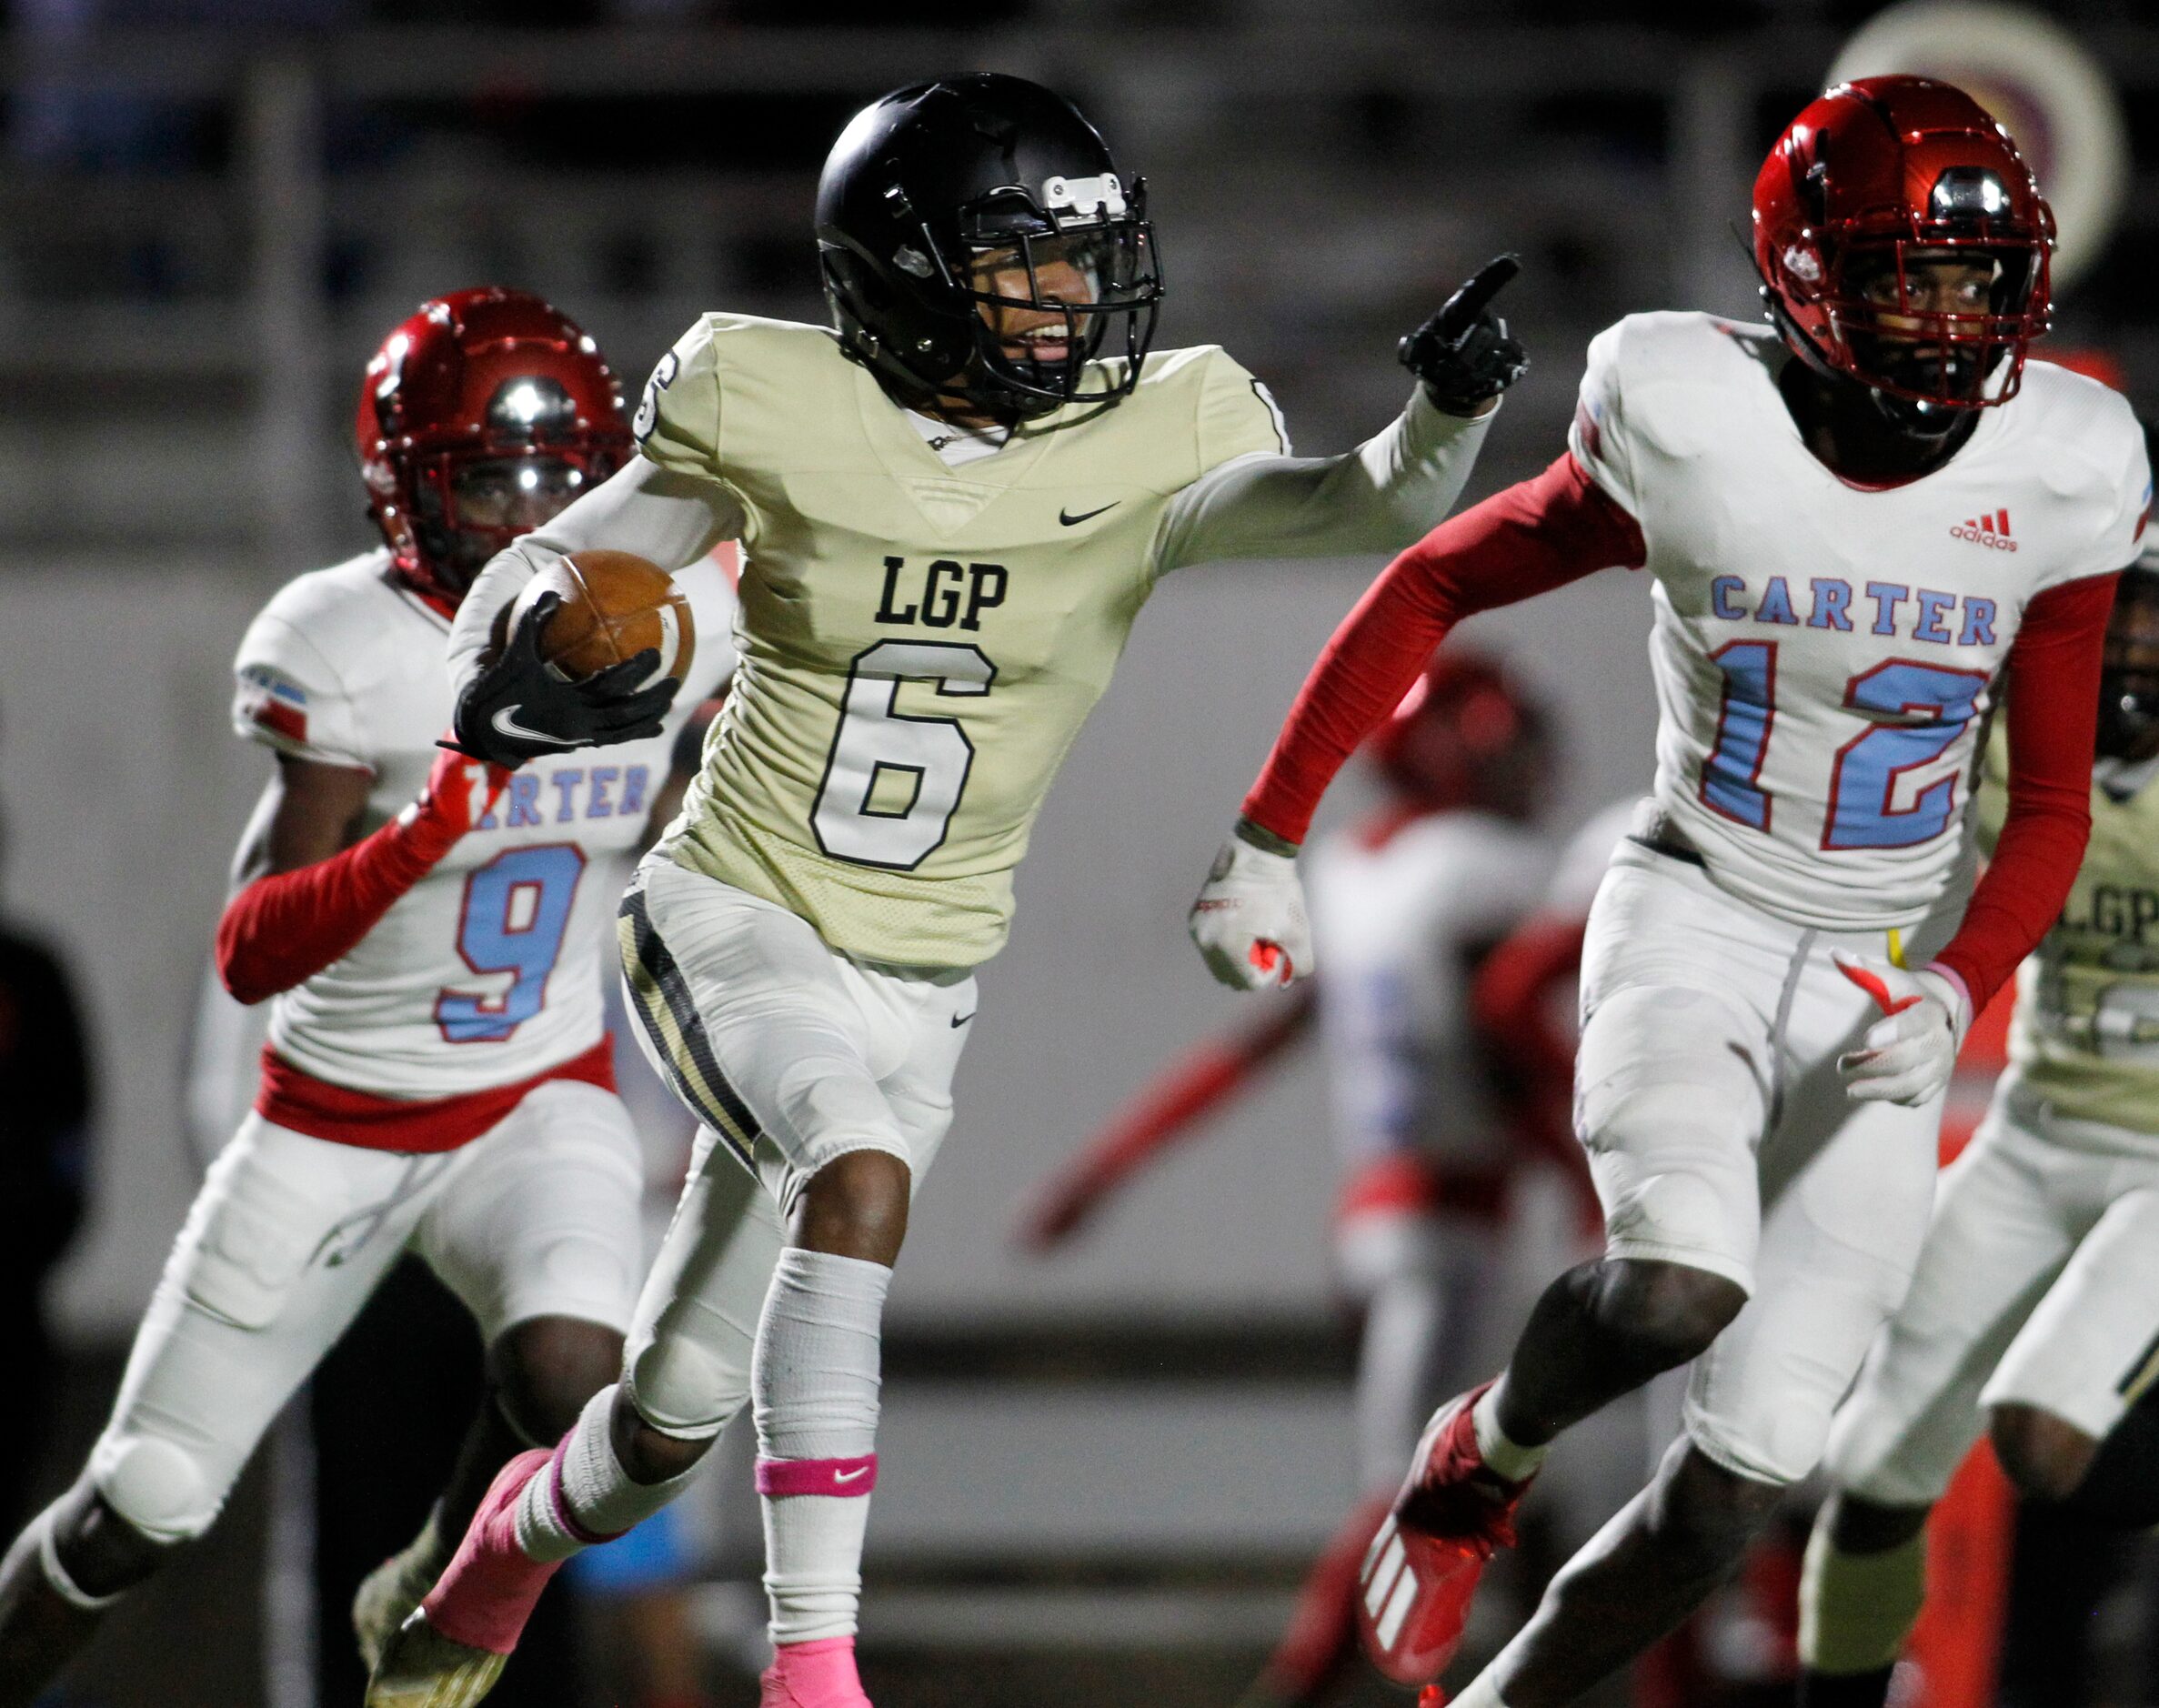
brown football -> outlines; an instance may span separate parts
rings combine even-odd
[[[626,552],[593,549],[574,553],[536,577],[520,595],[509,615],[512,628],[534,601],[551,591],[562,601],[547,618],[539,636],[541,656],[566,678],[577,681],[648,648],[659,653],[659,668],[648,680],[684,677],[694,654],[695,632],[691,608],[670,577],[652,562]]]

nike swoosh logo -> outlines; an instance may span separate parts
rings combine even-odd
[[[1104,513],[1110,508],[1116,507],[1120,501],[1111,501],[1111,503],[1076,516],[1060,507],[1059,520],[1062,525],[1069,527],[1074,526]]]
[[[587,744],[581,741],[569,740],[525,726],[516,720],[516,714],[522,709],[521,702],[497,710],[490,720],[493,728],[498,732],[513,738],[539,741],[555,747],[572,748]]]
[[[862,1466],[849,1472],[833,1471],[833,1481],[837,1483],[845,1484],[859,1479],[869,1473],[869,1467]]]
[[[976,1011],[971,1011],[965,1015],[953,1017],[950,1021],[951,1028],[957,1029],[969,1023],[975,1016]]]

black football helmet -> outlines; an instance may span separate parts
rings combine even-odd
[[[2137,762],[2159,753],[2159,553],[2148,552],[2121,575],[2104,645],[2096,749],[2099,757]]]
[[[1113,404],[1133,390],[1152,337],[1163,286],[1140,180],[1122,178],[1099,133],[1069,102],[1029,80],[983,73],[907,86],[859,112],[837,139],[822,172],[815,213],[822,274],[844,347],[908,404],[950,397],[1003,418],[1035,417],[1071,403]]]

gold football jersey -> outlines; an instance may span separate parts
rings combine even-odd
[[[2062,915],[2020,970],[2010,1054],[2027,1083],[2064,1115],[2159,1136],[2159,783],[2149,783],[2120,801],[2097,786],[2093,789],[2091,840]],[[2005,806],[2006,745],[1998,728],[1987,751],[1980,809],[1982,843],[1991,855]]]
[[[1003,945],[1012,907],[1012,877],[1051,779],[1111,674],[1134,618],[1163,569],[1171,499],[1202,474],[1233,458],[1287,450],[1273,406],[1245,370],[1212,346],[1149,355],[1138,387],[1116,407],[1071,407],[1023,427],[994,455],[950,468],[828,329],[717,313],[694,327],[656,372],[638,417],[643,454],[664,469],[724,487],[715,504],[742,516],[738,673],[667,849],[678,863],[771,900],[808,919],[836,949],[875,962],[940,968],[977,964]]]

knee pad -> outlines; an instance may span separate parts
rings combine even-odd
[[[1735,1243],[1731,1184],[1723,1178],[1734,1172],[1730,1152],[1739,1149],[1722,1123],[1706,1118],[1701,1088],[1642,1080],[1628,1073],[1584,1089],[1580,1114],[1592,1171],[1605,1216],[1608,1244],[1614,1255],[1713,1254],[1729,1261]],[[1752,1158],[1746,1154],[1747,1186],[1752,1187]]]
[[[751,1341],[739,1336],[739,1345],[725,1348],[707,1343],[669,1311],[652,1331],[631,1343],[626,1357],[624,1384],[639,1416],[665,1434],[694,1440],[718,1434],[748,1402]]]
[[[107,1505],[132,1527],[156,1542],[189,1541],[206,1532],[220,1512],[226,1490],[215,1488],[198,1462],[177,1445],[153,1437],[134,1435],[102,1439],[93,1452],[90,1469],[91,1481]]]

